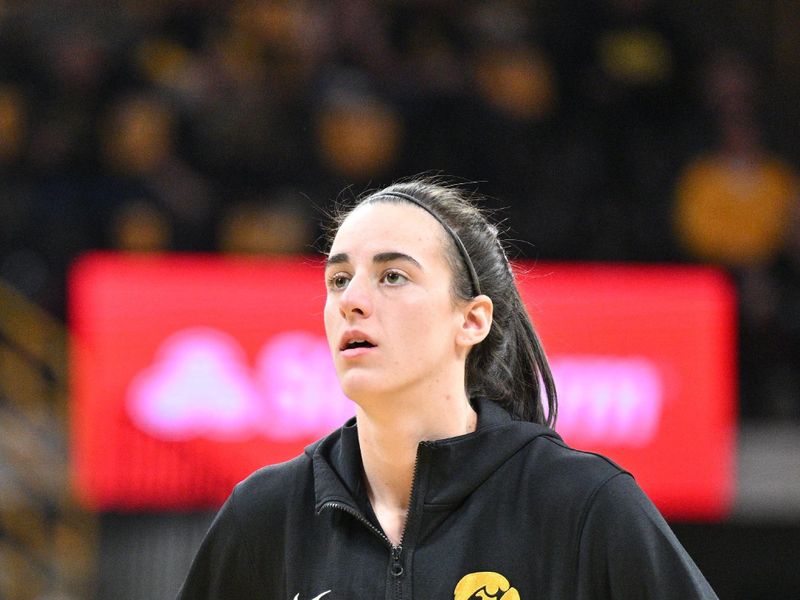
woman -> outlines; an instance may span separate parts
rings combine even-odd
[[[340,220],[326,262],[325,328],[341,386],[356,405],[356,418],[287,463],[266,467],[238,485],[215,520],[200,549],[179,597],[185,599],[287,598],[292,600],[405,598],[436,599],[715,598],[714,593],[655,508],[625,471],[605,458],[568,448],[550,427],[556,415],[556,395],[549,367],[518,293],[511,268],[493,227],[460,191],[423,180],[397,184],[366,197]]]

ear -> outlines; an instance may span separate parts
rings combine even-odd
[[[466,303],[462,310],[463,319],[460,323],[460,329],[457,336],[457,344],[467,347],[471,347],[481,342],[488,334],[492,325],[493,309],[493,302],[487,295],[479,295]]]

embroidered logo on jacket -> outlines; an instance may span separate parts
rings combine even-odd
[[[328,590],[324,592],[311,599],[312,600],[319,600],[331,592],[331,590]],[[300,600],[300,595],[299,593],[294,596],[293,600]]]
[[[498,573],[492,572],[476,572],[463,576],[454,589],[454,600],[468,600],[476,598],[483,600],[520,600],[520,596],[518,592],[505,577]]]

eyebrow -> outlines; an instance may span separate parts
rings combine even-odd
[[[389,252],[382,252],[374,255],[372,261],[373,263],[378,264],[399,260],[406,261],[411,263],[421,270],[424,270],[421,264],[411,256],[404,253],[391,251]],[[350,260],[348,253],[337,253],[328,257],[326,261],[326,268],[335,265],[349,262]]]

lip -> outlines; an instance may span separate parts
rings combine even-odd
[[[369,353],[376,349],[374,347],[361,347],[357,348],[346,349],[339,352],[342,357],[350,359],[359,357]]]
[[[363,331],[352,329],[354,330],[348,330],[341,336],[338,347],[341,355],[347,358],[354,358],[368,353],[377,347],[376,341]],[[347,344],[354,340],[363,340],[371,344],[371,347],[365,347],[347,348]]]

